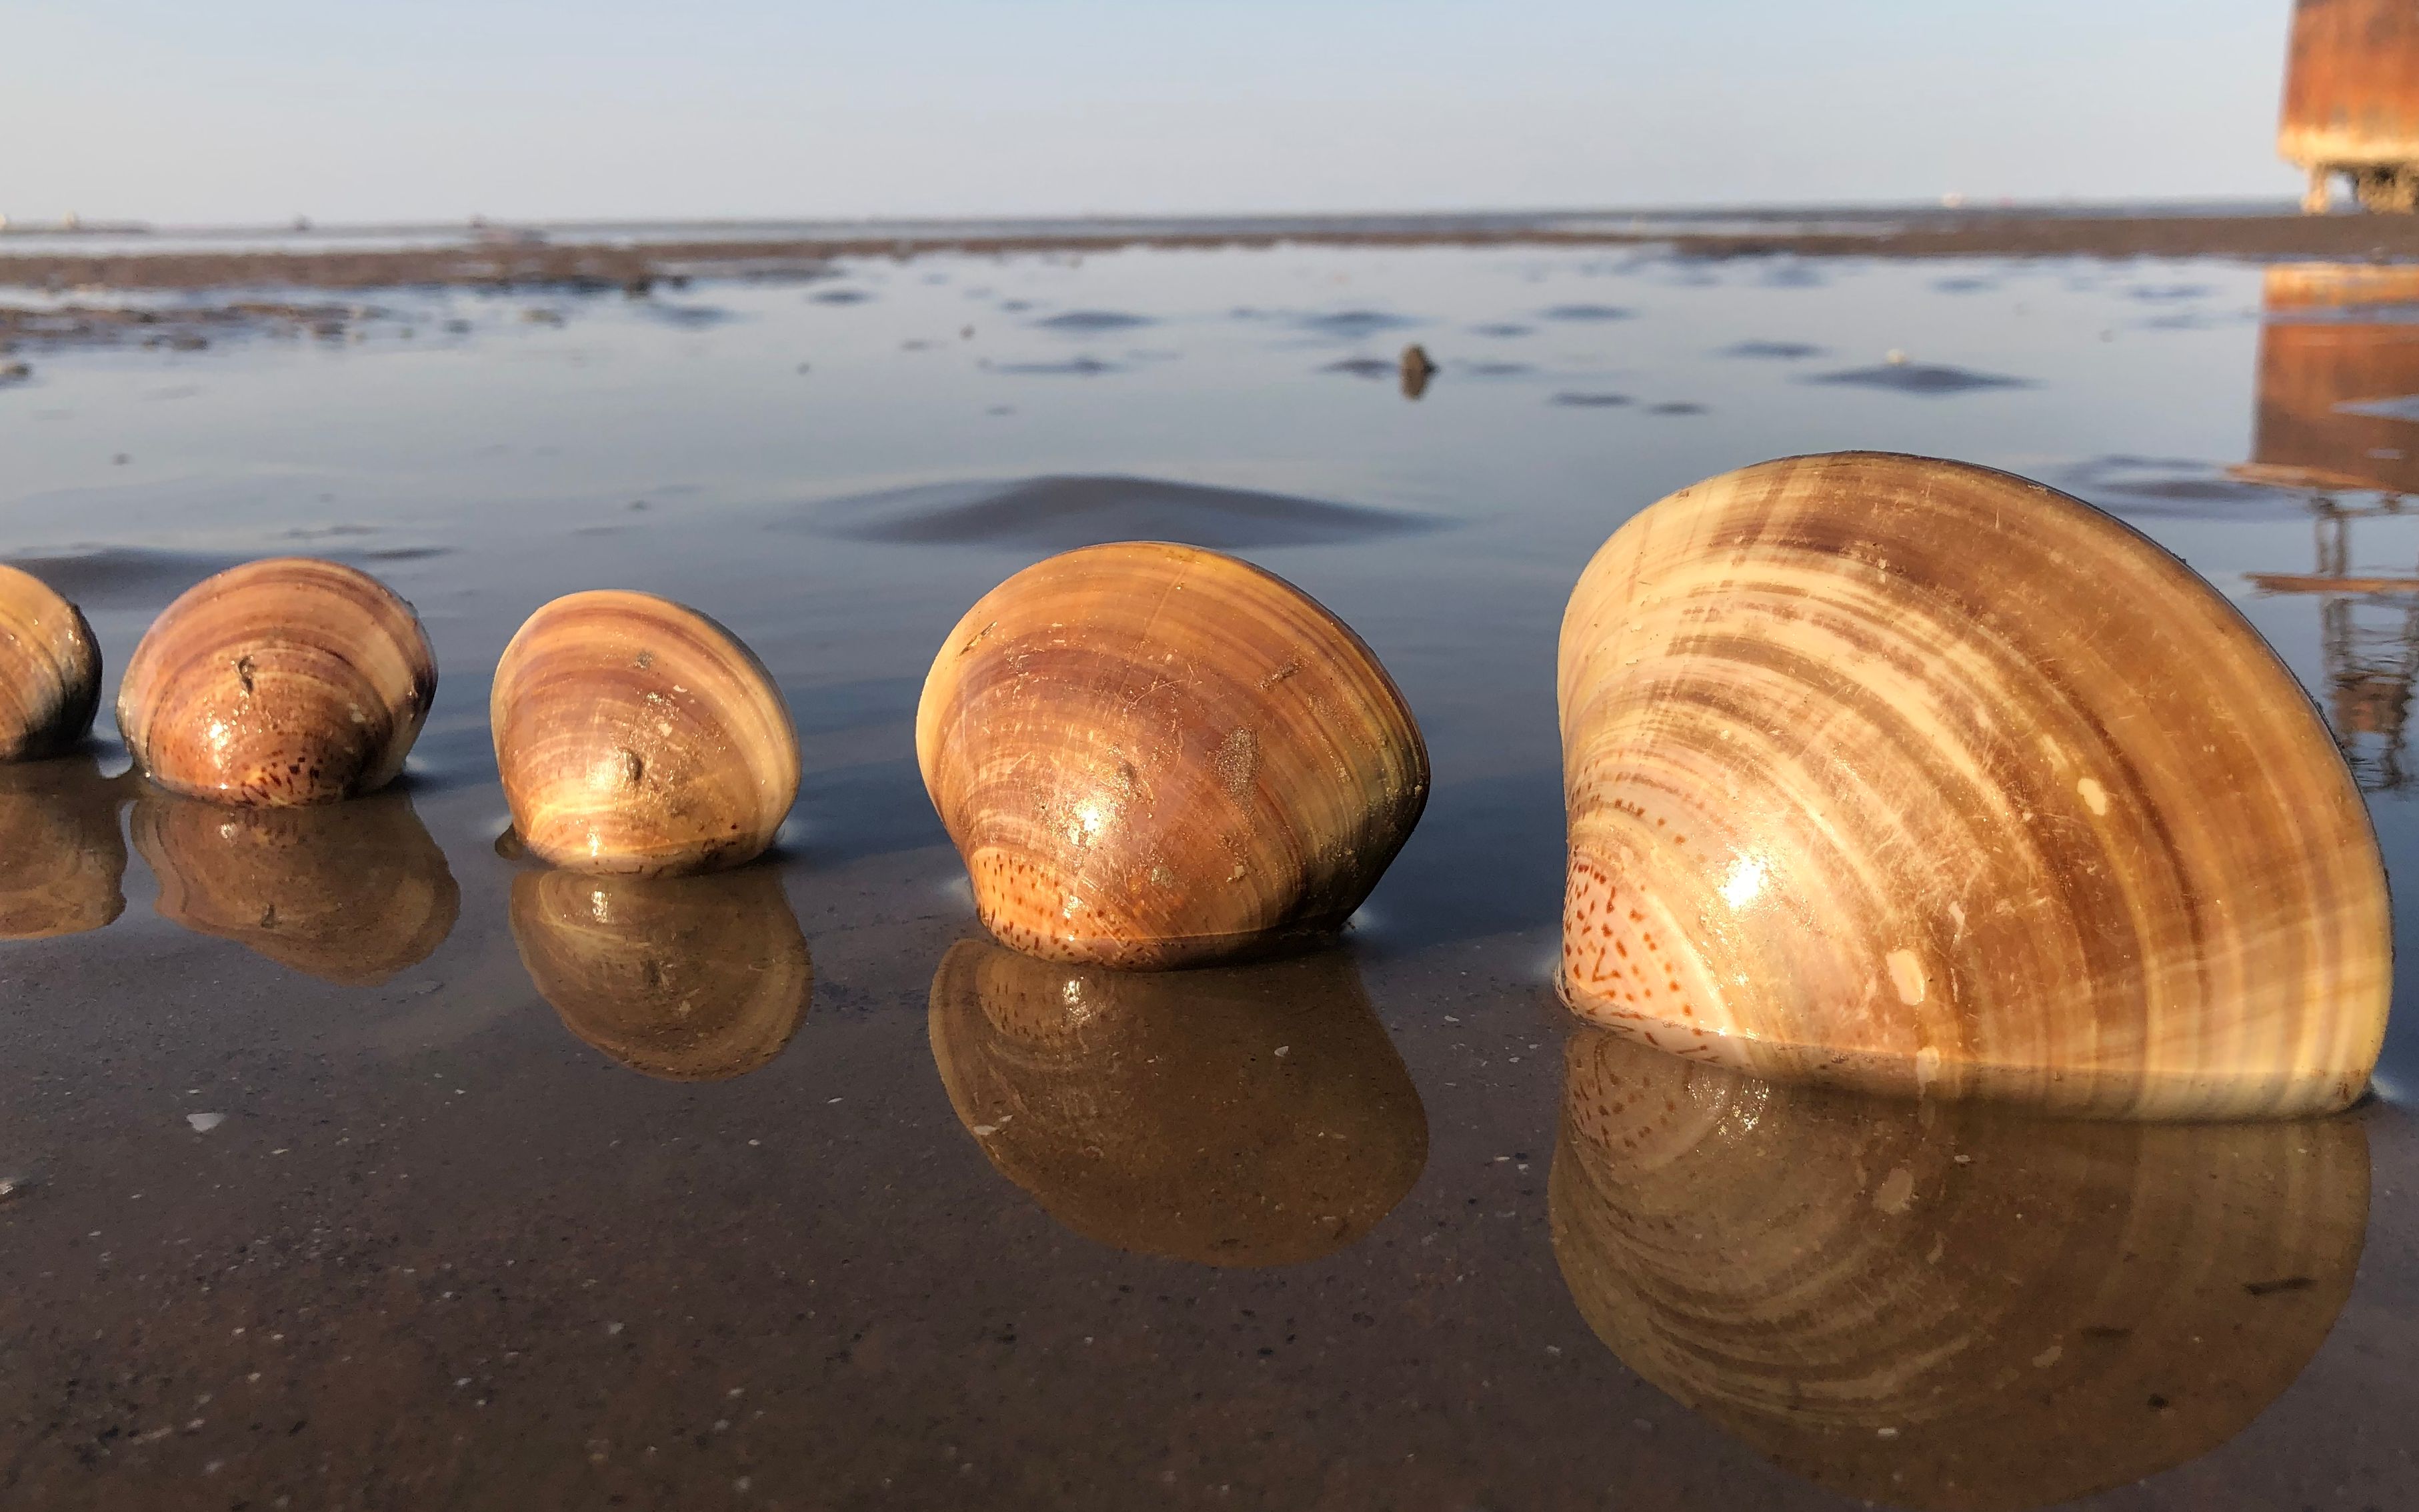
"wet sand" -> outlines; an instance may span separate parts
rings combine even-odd
[[[0,253],[0,285],[57,289],[372,288],[426,285],[608,292],[644,289],[660,280],[698,277],[812,277],[839,259],[1101,254],[1132,249],[1518,247],[1564,248],[1657,246],[1684,256],[1715,259],[1765,256],[1933,258],[1982,257],[2171,257],[2382,259],[2419,256],[2419,217],[2380,215],[2044,215],[2013,210],[1853,230],[1692,231],[1538,226],[1474,227],[1456,220],[1379,229],[1203,227],[1088,233],[1076,229],[1036,235],[936,234],[800,239],[678,240],[638,245],[473,246],[316,252]],[[1569,318],[1614,317],[1591,312]]]

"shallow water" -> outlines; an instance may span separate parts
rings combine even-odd
[[[2419,1014],[2398,1011],[2375,1100],[2339,1121],[2248,1132],[2030,1124],[1810,1097],[1623,1059],[1551,999],[1563,850],[1552,673],[1558,615],[1584,558],[1627,516],[1677,486],[1769,455],[1859,445],[2000,465],[2114,508],[2190,561],[2273,640],[2348,742],[2398,880],[2419,863],[2404,727],[2419,662],[2419,523],[2379,489],[2418,486],[2419,288],[2218,264],[1676,262],[1624,254],[1360,250],[879,261],[812,285],[699,283],[665,301],[394,291],[344,338],[44,353],[0,398],[0,549],[85,604],[114,670],[177,591],[235,560],[301,550],[362,563],[417,603],[443,668],[437,706],[398,795],[317,815],[237,817],[139,790],[116,746],[0,784],[0,1493],[13,1505],[763,1505],[1829,1506],[1864,1497],[1921,1506],[2410,1505],[2419,1319]],[[1436,767],[1428,815],[1337,954],[1195,979],[1093,978],[979,947],[962,875],[917,778],[909,725],[938,638],[985,588],[1049,550],[1144,532],[1235,548],[1312,592],[1370,641],[1421,716]],[[593,887],[510,860],[485,719],[487,679],[512,629],[554,594],[641,587],[703,607],[758,649],[792,702],[808,777],[775,861],[717,884]],[[1406,341],[1440,366],[1415,400],[1394,380]],[[1623,1122],[1652,1093],[1690,1117]]]

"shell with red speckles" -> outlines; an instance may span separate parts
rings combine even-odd
[[[120,730],[138,766],[158,785],[183,795],[240,807],[290,807],[333,802],[375,792],[397,777],[433,702],[438,676],[432,648],[411,607],[375,579],[351,567],[317,559],[287,558],[253,562],[208,578],[174,601],[147,631],[128,666],[116,706]]]
[[[1563,623],[1558,673],[1569,851],[1560,986],[1580,1015],[1667,1049],[1759,1072],[1914,1093],[2003,1098],[2079,1112],[2145,1118],[2288,1117],[2343,1108],[2361,1094],[2381,1047],[2391,979],[2390,917],[2381,858],[2359,792],[2310,699],[2242,615],[2175,557],[2106,514],[2017,476],[1952,462],[1854,452],[1767,462],[1681,490],[1625,524],[1585,569]]]
[[[1148,970],[1257,953],[1338,930],[1367,895],[1418,822],[1428,790],[1427,754],[1408,705],[1372,653],[1344,623],[1285,580],[1227,555],[1188,546],[1136,541],[1068,551],[1018,573],[978,601],[947,638],[926,681],[917,716],[917,758],[930,795],[966,864],[980,919],[1004,945],[1051,959]]]

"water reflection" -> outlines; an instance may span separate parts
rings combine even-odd
[[[932,983],[929,1024],[932,1052],[955,1110],[994,1165],[1067,1227],[1108,1246],[1218,1266],[1268,1266],[1313,1259],[1345,1248],[1365,1234],[1408,1194],[1426,1163],[1426,1116],[1406,1069],[1369,1004],[1351,956],[1340,950],[1245,967],[1125,974],[1038,961],[985,942],[962,942],[948,953]]]
[[[2252,574],[2251,580],[2263,593],[2317,596],[2328,718],[2361,784],[2371,791],[2403,789],[2414,779],[2406,759],[2412,684],[2419,671],[2419,566],[2365,571],[2354,554],[2354,521],[2403,513],[2402,495],[2419,491],[2419,266],[2321,265],[2273,267],[2265,276],[2254,456],[2231,471],[2247,481],[2306,490],[2316,535],[2313,572]]]
[[[427,958],[449,934],[459,913],[459,892],[443,855],[419,819],[407,795],[393,791],[338,804],[289,809],[235,809],[177,796],[145,783],[130,822],[132,842],[159,880],[159,915],[195,932],[235,941],[281,964],[338,985],[372,986]]]
[[[812,986],[811,956],[775,869],[761,865],[721,874],[671,878],[593,876],[553,871],[523,872],[513,885],[509,921],[526,970],[571,1033],[624,1067],[660,1079],[686,1082],[731,1079],[759,1069],[778,1057],[794,1036],[809,1010]]]
[[[128,856],[118,825],[118,809],[128,796],[128,779],[104,779],[91,754],[78,754],[54,760],[0,765],[0,939],[30,939],[72,934],[99,929],[117,918],[126,905],[121,885]]]
[[[2206,1126],[2036,1120],[1983,1105],[1887,1103],[1758,1081],[1583,1030],[1568,1042],[1561,1134],[1549,1181],[1555,1251],[1575,1301],[1597,1335],[1636,1372],[1792,1472],[1848,1495],[1918,1508],[2028,1508],[2134,1481],[2211,1450],[2247,1426],[2309,1363],[2350,1294],[2367,1223],[2370,1161],[2359,1120]]]

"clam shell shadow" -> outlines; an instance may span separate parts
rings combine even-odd
[[[192,931],[234,941],[282,965],[342,986],[374,986],[427,958],[447,938],[459,914],[460,893],[442,853],[402,792],[390,792],[338,804],[283,808],[233,808],[178,796],[146,784],[129,821],[132,842],[159,880],[158,914]]]
[[[812,996],[812,960],[776,869],[758,867],[703,876],[662,878],[531,871],[514,879],[510,923],[525,969],[571,1033],[625,1068],[660,1079],[681,1082],[726,1080],[756,1071],[778,1057],[803,1023]]]
[[[129,779],[103,779],[92,755],[79,754],[49,761],[0,765],[0,939],[30,939],[73,934],[99,929],[118,918],[125,907],[122,885],[128,856],[118,825],[118,810],[129,795]]]
[[[929,1026],[935,1062],[956,1112],[994,1166],[1069,1229],[1113,1248],[1224,1267],[1271,1266],[1310,1260],[1340,1251],[1365,1236],[1409,1192],[1425,1165],[1428,1127],[1416,1088],[1366,998],[1351,958],[1340,950],[1240,967],[1143,975],[1049,963],[972,940],[950,949],[932,981]]]
[[[1787,1470],[1841,1493],[1896,1505],[1976,1512],[2033,1507],[2135,1481],[2211,1450],[2243,1428],[2297,1378],[2324,1340],[2350,1292],[2366,1228],[2370,1180],[2366,1133],[2356,1119],[2222,1126],[2046,1120],[1987,1104],[1896,1102],[1755,1079],[1582,1027],[1567,1043],[1561,1132],[1548,1184],[1554,1250],[1574,1300],[1596,1335],[1637,1373]]]

